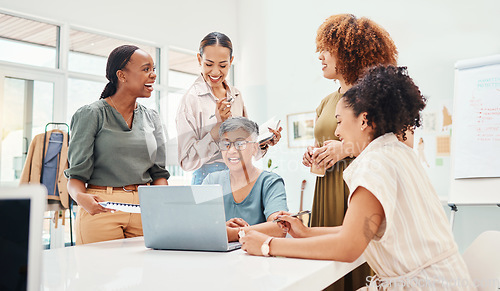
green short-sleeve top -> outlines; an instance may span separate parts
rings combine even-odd
[[[109,186],[116,187],[134,184],[144,184],[160,178],[169,178],[169,172],[165,169],[166,159],[166,150],[165,137],[161,121],[157,112],[140,104],[135,108],[132,128],[129,128],[121,114],[104,100],[104,98],[82,107],[73,115],[71,122],[71,135],[68,153],[69,167],[64,174],[71,179],[77,179],[90,184],[101,186]]]
[[[317,116],[317,120],[314,129],[314,136],[317,143],[319,147],[323,146],[323,142],[327,140],[340,140],[335,136],[335,132],[337,125],[337,121],[335,117],[336,106],[343,95],[338,91],[327,96],[322,100],[320,104],[316,110]]]

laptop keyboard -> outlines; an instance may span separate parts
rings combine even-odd
[[[233,250],[241,248],[241,243],[236,241],[237,242],[229,242],[228,245],[228,250]]]

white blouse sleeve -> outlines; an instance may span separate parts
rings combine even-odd
[[[189,94],[191,94],[189,91],[183,98],[177,112],[176,120],[176,124],[178,136],[178,158],[180,166],[186,171],[193,171],[199,168],[213,157],[219,150],[217,145],[210,134],[210,130],[201,128],[203,126],[202,117],[202,111],[195,102],[190,102]]]

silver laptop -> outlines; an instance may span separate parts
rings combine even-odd
[[[236,249],[242,246],[237,242],[228,244],[222,187],[219,185],[195,185],[191,186],[139,186],[139,194],[144,238],[146,247],[155,249],[170,250],[213,251],[228,251]]]
[[[0,220],[2,223],[2,230],[0,234],[0,290],[41,290],[42,250],[42,239],[43,217],[46,206],[47,192],[45,187],[38,185],[30,185],[11,188],[0,188]]]

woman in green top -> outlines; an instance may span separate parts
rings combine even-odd
[[[314,131],[316,145],[308,147],[303,157],[303,164],[308,167],[314,163],[327,168],[325,177],[317,177],[313,201],[311,226],[316,227],[330,227],[342,225],[343,220],[347,207],[347,201],[349,190],[343,179],[343,171],[353,159],[352,154],[352,149],[343,146],[334,133],[337,125],[335,117],[336,106],[343,94],[350,89],[368,68],[379,64],[396,65],[397,53],[396,47],[389,35],[383,28],[367,18],[357,18],[350,14],[341,14],[328,17],[318,30],[316,40],[317,49],[322,65],[323,74],[325,78],[338,81],[340,85],[338,91],[324,98],[317,109],[317,120]],[[328,290],[356,290],[366,284],[366,279],[370,274],[370,269],[368,265],[364,264],[331,286]],[[319,148],[313,153],[314,147]]]
[[[165,169],[166,153],[164,133],[158,113],[137,103],[136,98],[150,97],[156,77],[154,64],[151,55],[135,46],[125,45],[113,50],[108,59],[106,70],[106,76],[109,81],[101,95],[100,100],[80,108],[72,117],[71,126],[72,137],[68,153],[70,168],[64,172],[68,178],[68,189],[71,196],[80,206],[76,222],[76,244],[82,244],[143,235],[140,214],[109,210],[100,205],[99,202],[108,201],[139,204],[137,186],[147,184],[168,185],[169,172]]]

